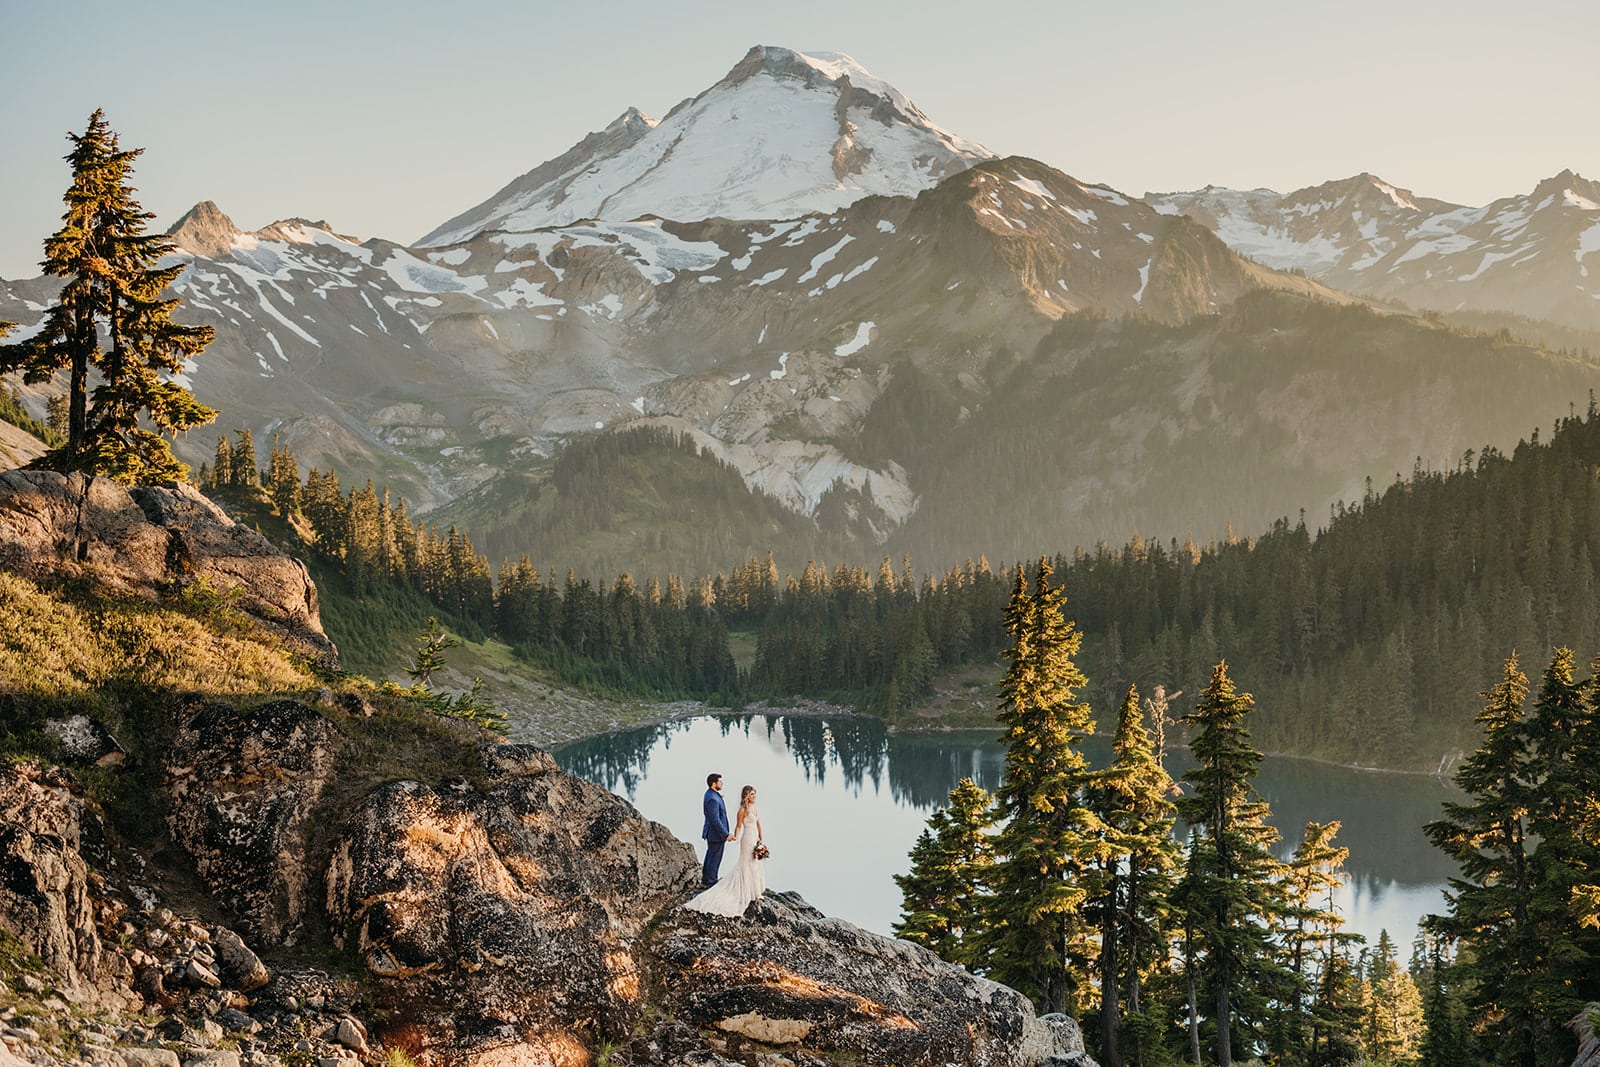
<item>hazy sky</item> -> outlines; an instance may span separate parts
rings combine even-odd
[[[1416,193],[1473,205],[1524,191],[1565,167],[1599,177],[1600,5],[1592,0],[1503,2],[1392,0],[1086,3],[1075,0],[885,3],[868,0],[681,0],[677,3],[302,0],[175,2],[0,0],[0,278],[33,276],[68,180],[65,134],[102,106],[126,146],[145,147],[135,180],[163,229],[197,201],[212,199],[246,230],[292,215],[326,219],[342,232],[410,242],[634,106],[656,117],[720,79],[754,43],[846,53],[912,98],[934,122],[1003,154],[1026,154],[1079,177],[1135,193],[1224,185],[1288,190],[1368,170]]]

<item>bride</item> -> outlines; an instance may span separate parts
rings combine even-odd
[[[686,908],[717,915],[731,917],[742,916],[748,904],[762,896],[765,886],[764,874],[761,862],[756,856],[756,850],[762,839],[761,823],[755,806],[756,788],[747,784],[742,787],[733,838],[738,841],[738,858],[733,872],[685,903]]]

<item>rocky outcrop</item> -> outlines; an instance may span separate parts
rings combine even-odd
[[[60,978],[64,990],[81,999],[92,999],[105,957],[90,896],[89,871],[80,851],[82,803],[70,793],[63,773],[34,764],[20,764],[0,774],[0,924],[22,940]]]
[[[173,804],[169,820],[173,838],[182,846],[217,900],[237,916],[243,929],[267,944],[280,944],[292,939],[310,904],[311,873],[306,866],[312,817],[334,770],[339,736],[331,724],[310,707],[293,701],[279,701],[243,711],[221,704],[208,704],[183,712],[166,771]]]
[[[1016,991],[978,977],[909,942],[888,939],[823,915],[792,893],[769,893],[738,919],[723,919],[681,909],[673,912],[651,939],[648,968],[654,1000],[674,1021],[646,1038],[638,1052],[648,1062],[690,1063],[709,1052],[739,1060],[780,1050],[826,1058],[910,1066],[1088,1064],[1077,1024],[1064,1016],[1035,1017],[1030,1002]]]
[[[561,772],[548,754],[526,745],[495,745],[482,750],[483,779],[439,790],[411,781],[383,786],[356,811],[335,849],[327,880],[328,912],[345,944],[359,952],[371,973],[405,1009],[396,1012],[397,1023],[426,1033],[431,1060],[455,1064],[587,1062],[586,1046],[629,1032],[644,1007],[634,946],[647,921],[693,886],[699,868],[692,850],[613,793]]]
[[[924,949],[827,918],[793,895],[771,893],[739,919],[721,919],[677,908],[694,888],[698,871],[694,851],[610,792],[560,771],[551,756],[529,745],[495,745],[482,749],[483,780],[434,788],[413,781],[384,785],[356,811],[335,847],[327,879],[328,913],[347,946],[357,951],[389,1000],[387,1044],[404,1042],[432,1063],[455,1065],[588,1063],[589,1050],[610,1044],[630,1063],[681,1064],[787,1062],[1021,1067],[1051,1063],[1089,1065],[1076,1024],[1063,1017],[1037,1018],[1023,995],[948,964]]]
[[[312,655],[333,662],[337,653],[322,628],[315,587],[303,563],[283,554],[257,532],[238,524],[191,486],[127,488],[109,479],[30,470],[0,472],[0,567],[34,578],[87,572],[114,590],[155,598],[201,579],[239,608]]]
[[[1600,1033],[1597,1033],[1597,1024],[1600,1024],[1600,1004],[1590,1004],[1567,1024],[1579,1039],[1579,1049],[1571,1067],[1600,1067]]]
[[[770,893],[735,920],[680,909],[697,884],[694,850],[608,791],[561,771],[550,754],[523,744],[484,746],[471,773],[439,783],[390,782],[365,795],[326,847],[311,829],[341,764],[340,733],[314,709],[290,700],[243,711],[212,703],[181,707],[167,770],[172,838],[191,858],[214,903],[238,916],[237,929],[177,916],[98,844],[94,870],[82,854],[84,807],[67,775],[29,763],[0,769],[0,921],[39,956],[39,973],[0,974],[0,1038],[34,1059],[76,1046],[81,1066],[164,1060],[161,1046],[183,1047],[182,1062],[278,1067],[291,1062],[372,1062],[398,1049],[430,1067],[593,1064],[597,1049],[610,1048],[618,1064],[732,1065],[857,1063],[901,1067],[1091,1067],[1075,1023],[1062,1016],[1036,1017],[1024,996],[944,962],[924,949],[827,918],[792,894]],[[360,955],[366,976],[341,983],[309,968],[273,974],[240,932],[270,949],[321,925],[312,894],[321,887],[335,941]],[[67,1015],[70,997],[146,1015],[74,1025],[71,1041],[28,1022]],[[331,854],[325,872],[307,859]]]

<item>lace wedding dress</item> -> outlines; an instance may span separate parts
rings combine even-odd
[[[686,908],[717,915],[731,917],[742,916],[748,904],[761,897],[765,889],[763,862],[754,858],[754,849],[759,839],[758,816],[753,804],[743,815],[737,842],[737,862],[732,872],[720,878],[718,882],[685,903]]]

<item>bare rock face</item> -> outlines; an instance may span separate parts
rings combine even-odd
[[[0,769],[0,924],[17,936],[63,980],[64,988],[77,996],[90,999],[104,956],[90,893],[88,869],[80,853],[82,803],[70,793],[61,772],[28,762]]]
[[[430,1061],[461,1065],[586,1063],[596,1041],[628,1034],[644,1006],[634,946],[650,917],[680,900],[697,879],[698,865],[692,849],[603,788],[562,773],[549,755],[528,745],[495,745],[482,749],[483,781],[441,791],[410,781],[379,788],[355,813],[334,851],[327,879],[328,911],[336,929],[401,1006],[395,1018],[428,1033]]]
[[[34,578],[87,571],[112,588],[154,598],[164,591],[203,577],[219,592],[235,592],[237,606],[316,656],[333,662],[337,653],[322,629],[315,586],[302,562],[285,555],[252,530],[235,522],[191,486],[126,488],[111,480],[31,470],[0,471],[0,567]]]
[[[670,1063],[700,1063],[709,1050],[683,1027],[724,1032],[727,1053],[740,1059],[782,1051],[869,1064],[939,1067],[948,1064],[1028,1067],[1052,1063],[1090,1065],[1076,1023],[1063,1016],[1035,1017],[1030,1002],[1018,992],[975,976],[908,942],[885,938],[823,915],[792,893],[769,893],[738,919],[725,919],[680,909],[671,913],[651,938],[647,967],[654,999],[675,1021],[646,1038],[640,1052]]]
[[[243,711],[221,704],[205,704],[182,719],[166,770],[173,803],[170,824],[173,837],[189,854],[216,899],[237,915],[243,930],[266,944],[281,944],[290,940],[305,914],[310,873],[305,869],[311,818],[334,769],[338,738],[336,730],[312,708],[294,701],[279,701]],[[247,960],[239,960],[242,981],[253,969]]]
[[[1571,1067],[1600,1067],[1600,1035],[1596,1031],[1600,1018],[1600,1004],[1590,1004],[1566,1024],[1579,1039],[1579,1049]]]

